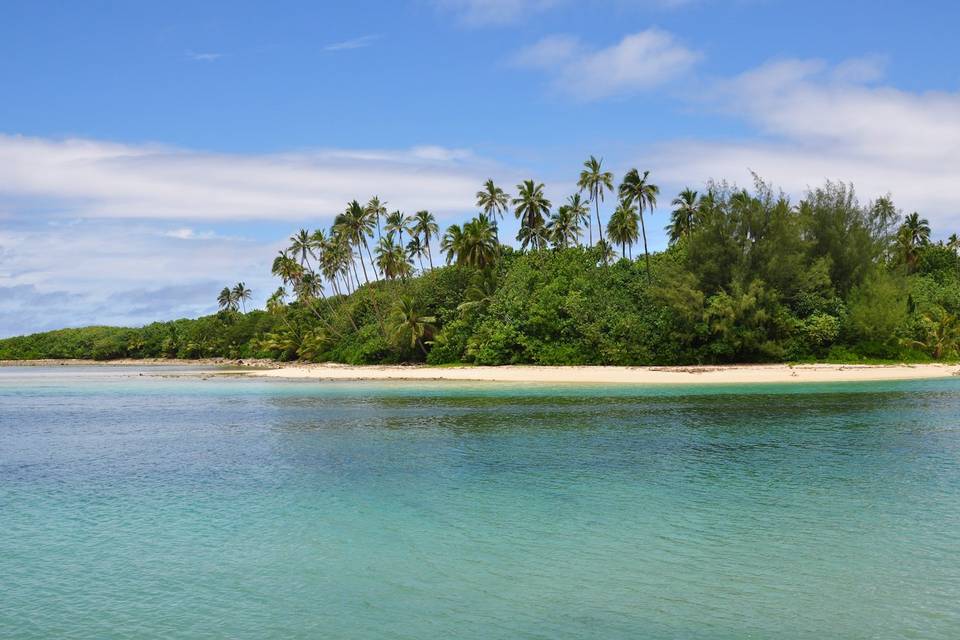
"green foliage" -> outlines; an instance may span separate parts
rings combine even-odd
[[[895,346],[905,327],[909,314],[906,288],[903,279],[897,274],[876,269],[858,286],[851,293],[848,308],[848,331],[851,339],[859,347],[859,351],[869,356],[888,357],[895,355]]]
[[[398,362],[573,365],[580,364],[638,365],[766,361],[960,358],[960,262],[956,243],[933,244],[927,220],[911,214],[901,226],[899,213],[886,197],[862,207],[848,185],[828,183],[796,204],[757,179],[752,192],[715,182],[702,192],[686,190],[673,200],[669,249],[633,260],[632,245],[640,242],[658,191],[645,174],[631,169],[617,193],[621,197],[607,226],[600,224],[603,195],[614,191],[612,175],[593,157],[586,163],[578,186],[589,200],[576,193],[554,212],[537,181],[521,183],[513,200],[489,180],[476,198],[484,213],[440,236],[433,216],[424,210],[409,218],[398,212],[389,214],[377,197],[364,206],[352,201],[329,232],[300,230],[271,268],[284,285],[269,300],[266,311],[241,312],[250,294],[242,283],[219,292],[220,314],[153,324],[140,328],[86,327],[0,340],[0,359],[263,357],[363,364]],[[513,204],[525,250],[502,246],[494,223]],[[598,241],[585,248],[583,235],[591,237],[595,221]],[[618,251],[602,238],[604,227]]]
[[[274,319],[262,310],[247,313],[225,312],[192,320],[188,319],[149,324],[142,328],[92,327],[67,329],[0,340],[0,359],[16,360],[49,358],[60,359],[87,359],[106,360],[122,358],[192,358],[215,357],[240,358],[271,357],[272,353],[260,347],[259,339],[274,328]]]

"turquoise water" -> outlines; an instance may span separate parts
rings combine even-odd
[[[141,369],[0,369],[0,638],[342,638],[355,639],[642,638],[960,638],[960,379],[876,384],[678,388],[432,384],[319,383],[165,377],[173,370]]]

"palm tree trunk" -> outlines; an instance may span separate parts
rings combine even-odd
[[[646,267],[648,283],[651,281],[650,268],[649,255],[648,251],[647,240],[645,232],[645,226],[641,208],[640,213],[640,219],[643,237]]]
[[[601,220],[599,214],[599,197],[594,197],[595,205],[596,216],[598,227],[598,236],[600,241],[604,240],[603,239],[602,228]]]
[[[364,260],[362,256],[362,252],[358,251],[358,255],[359,261],[363,270],[364,278],[367,285],[371,284],[370,283],[366,269]],[[354,264],[354,270],[355,268],[355,262]],[[359,277],[358,280],[359,283]]]
[[[351,261],[354,274],[355,280],[357,284],[355,291],[359,289],[360,285],[359,273],[356,267],[356,259],[351,260]],[[362,264],[362,258],[361,261]]]
[[[373,271],[374,269],[375,277],[376,278],[378,273],[375,261],[373,259],[367,242],[364,237],[364,246],[367,252]]]
[[[432,262],[432,250],[430,246],[429,239],[427,242],[427,249],[429,262],[431,269],[432,272],[434,268],[434,266]]]

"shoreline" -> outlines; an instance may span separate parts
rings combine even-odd
[[[423,365],[350,365],[331,363],[287,363],[271,361],[218,358],[186,359],[128,359],[102,361],[77,359],[0,360],[0,367],[43,367],[76,366],[109,367],[113,366],[134,367],[170,366],[219,368],[224,370],[210,373],[282,380],[347,381],[398,381],[417,382],[446,381],[518,383],[563,383],[667,385],[839,382],[912,380],[945,378],[960,376],[960,363],[880,364],[749,364],[670,366],[557,366],[535,365],[477,366],[470,365],[435,367]]]
[[[272,360],[256,359],[205,358],[191,359],[147,358],[140,359],[129,358],[108,360],[74,359],[0,360],[0,367],[43,367],[66,366],[95,366],[99,367],[122,366],[181,366],[188,367],[193,366],[216,367],[230,366],[256,368],[263,367],[274,367],[280,364]]]
[[[592,383],[653,385],[783,383],[885,381],[946,378],[960,376],[960,364],[924,364],[864,365],[810,364],[798,365],[776,364],[625,367],[613,366],[541,366],[533,365],[434,367],[411,365],[375,365],[357,366],[334,364],[298,364],[277,364],[274,368],[255,369],[240,373],[247,376],[294,380],[341,381],[442,381],[544,383]]]

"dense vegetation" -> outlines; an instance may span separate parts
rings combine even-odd
[[[432,214],[423,210],[409,217],[373,198],[365,205],[352,201],[327,232],[300,230],[273,263],[273,272],[283,283],[262,311],[242,312],[250,293],[242,282],[219,293],[220,313],[204,318],[152,324],[138,329],[96,327],[52,332],[0,341],[0,359],[91,357],[263,357],[358,363],[425,361],[429,363],[660,364],[827,360],[847,361],[955,359],[960,357],[960,243],[954,233],[947,242],[932,243],[930,224],[917,213],[903,217],[887,196],[861,205],[850,186],[830,182],[795,203],[757,179],[752,191],[710,182],[702,194],[686,189],[672,201],[668,250],[653,254],[647,252],[646,229],[660,192],[647,173],[631,169],[616,190],[613,175],[591,156],[580,175],[579,191],[556,208],[544,195],[542,183],[523,181],[512,198],[489,180],[477,194],[478,216],[440,232]],[[519,250],[500,243],[497,222],[511,212],[520,220]],[[606,225],[601,221],[604,197],[617,196]]]

